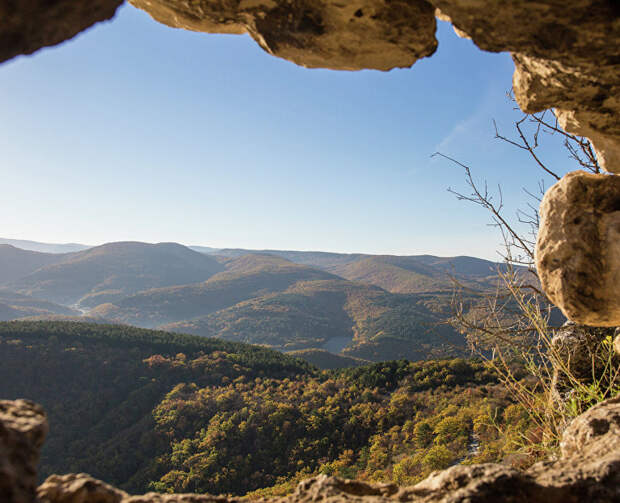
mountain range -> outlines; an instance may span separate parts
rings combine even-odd
[[[455,280],[474,290],[491,290],[496,283],[498,264],[472,257],[397,256],[268,250],[215,249],[204,247],[199,251],[174,243],[117,242],[65,253],[48,253],[25,250],[9,244],[0,244],[0,319],[71,319],[128,324],[263,345],[283,351],[301,351],[327,361],[321,350],[348,357],[353,365],[357,359],[376,361],[397,358],[417,359],[461,355],[465,350],[464,339],[444,322],[451,314],[450,304]],[[29,242],[33,248],[46,249],[46,243]]]

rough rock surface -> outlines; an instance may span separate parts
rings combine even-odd
[[[34,403],[23,400],[12,401],[0,400],[0,501],[4,503],[34,503],[36,499],[37,472],[36,468],[39,458],[39,452],[47,432],[47,422],[42,408]]]
[[[536,265],[543,289],[553,303],[558,306],[568,318],[580,324],[592,326],[620,326],[620,176],[588,173],[576,171],[566,175],[546,192],[539,211],[541,217],[536,250]]]
[[[301,482],[294,494],[285,497],[261,500],[265,503],[311,503],[319,501],[338,503],[388,503],[401,502],[424,503],[573,503],[585,501],[592,503],[607,503],[620,502],[620,396],[594,407],[574,420],[565,431],[561,445],[561,457],[558,461],[538,463],[525,473],[503,465],[487,464],[453,467],[440,472],[435,472],[416,486],[399,488],[389,484],[376,485],[330,477],[320,476]],[[183,494],[164,495],[152,493],[134,497],[85,474],[52,475],[38,488],[36,501],[34,495],[34,466],[46,429],[44,414],[38,406],[26,401],[0,402],[0,500],[4,503],[38,502],[43,503],[241,503],[242,499],[219,496]]]
[[[74,36],[97,22],[109,19],[114,16],[116,10],[123,0],[90,0],[85,2],[72,0],[57,0],[53,1],[45,0],[0,0],[0,63],[21,54],[30,54],[43,47],[56,45]]]
[[[591,384],[594,380],[604,382],[609,355],[609,348],[602,347],[601,342],[607,338],[613,338],[616,331],[616,328],[598,327],[590,327],[576,324],[568,321],[554,336],[551,342],[553,353],[552,357],[554,370],[552,385],[553,398],[558,404],[563,405],[574,385],[573,378],[584,384]],[[620,363],[620,358],[611,359],[615,369]],[[573,379],[567,376],[569,372]]]
[[[297,0],[288,2],[272,0],[236,0],[228,2],[189,2],[181,0],[129,0],[133,5],[146,11],[155,19],[169,26],[211,33],[248,33],[268,53],[307,67],[321,67],[342,70],[357,70],[365,68],[387,70],[396,67],[409,67],[420,58],[433,54],[436,48],[434,8],[424,0],[369,0],[335,1]]]

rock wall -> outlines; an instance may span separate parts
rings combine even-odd
[[[620,396],[597,405],[573,421],[565,431],[561,445],[561,457],[558,461],[538,463],[525,473],[499,464],[487,464],[452,467],[444,471],[432,473],[428,478],[415,486],[398,488],[392,485],[375,485],[323,476],[302,481],[294,494],[281,498],[263,499],[263,503],[309,503],[319,501],[337,503],[406,503],[575,503],[579,502],[600,503],[620,502]],[[41,408],[30,402],[20,401],[0,401],[0,502],[9,503],[241,503],[242,499],[202,495],[165,495],[154,493],[138,496],[132,496],[85,474],[52,475],[39,488],[35,488],[37,457],[47,428],[45,416]]]
[[[385,0],[128,0],[131,4],[146,11],[155,19],[169,26],[209,33],[248,33],[266,52],[308,67],[322,67],[343,70],[374,69],[383,70],[410,66],[421,58],[431,56],[436,49],[435,16],[451,21],[459,35],[469,37],[484,51],[511,51],[515,66],[513,83],[516,99],[524,112],[535,112],[553,108],[561,126],[567,131],[591,138],[602,167],[611,173],[620,173],[620,1],[611,0]],[[607,209],[602,212],[594,199],[578,201],[585,220],[569,225],[556,204],[573,205],[573,199],[560,197],[564,181],[547,196],[541,212],[546,228],[538,242],[537,261],[545,291],[569,318],[579,323],[610,326],[620,325],[620,298],[617,288],[620,271],[620,250],[617,242],[620,235],[620,195],[616,178],[604,176],[596,182],[598,193],[606,192]],[[0,62],[21,54],[29,54],[41,47],[57,44],[95,23],[112,17],[121,0],[94,0],[88,3],[69,0],[0,0]],[[583,230],[588,236],[590,249],[577,257],[569,252]],[[577,177],[570,177],[573,187]]]

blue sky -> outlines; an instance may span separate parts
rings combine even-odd
[[[437,54],[403,70],[344,72],[301,68],[265,53],[247,36],[198,34],[164,27],[131,6],[123,6],[112,22],[100,24],[62,45],[0,65],[0,165],[2,184],[0,237],[94,244],[117,240],[169,241],[218,247],[268,248],[404,254],[471,255],[495,259],[500,239],[483,210],[455,199],[446,188],[465,189],[462,171],[445,160],[429,157],[438,150],[471,165],[477,178],[502,184],[509,214],[525,199],[521,187],[535,188],[541,174],[524,153],[493,139],[492,118],[507,132],[516,116],[504,93],[510,89],[513,66],[509,55],[480,52],[470,41],[456,37],[448,24],[439,22]],[[565,165],[566,154],[555,146],[546,153],[550,165]]]

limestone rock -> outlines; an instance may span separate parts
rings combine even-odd
[[[95,23],[112,18],[123,0],[92,0],[85,2],[70,0],[57,0],[53,1],[45,0],[0,0],[0,63],[21,54],[30,54],[43,47],[56,45],[74,36]]]
[[[0,502],[5,503],[34,503],[36,499],[37,473],[36,468],[39,458],[39,452],[47,432],[47,423],[44,411],[40,406],[25,400],[10,401],[0,400]]]
[[[411,501],[417,503],[489,503],[494,502],[511,503],[524,502],[535,503],[544,501],[540,497],[542,489],[531,477],[512,468],[503,465],[493,464],[481,464],[469,466],[455,466],[443,471],[432,473],[428,478],[411,488],[403,488],[399,494],[400,501]]]
[[[83,474],[54,475],[50,476],[46,480],[37,490],[37,495],[40,503],[119,503],[128,497],[128,494],[113,487],[107,484],[82,473]]]
[[[148,12],[154,19],[169,26],[210,33],[248,33],[266,51],[302,66],[349,70],[372,69],[387,70],[397,67],[409,67],[419,59],[433,54],[436,48],[434,8],[424,0],[355,0],[344,2],[333,0],[324,1],[300,0],[289,2],[278,0],[235,0],[228,2],[189,2],[182,0],[129,0],[133,5]]]
[[[609,172],[620,174],[620,133],[619,128],[620,122],[613,110],[618,110],[617,98],[620,94],[620,86],[615,86],[611,96],[605,99],[612,105],[602,113],[598,113],[597,106],[592,104],[589,111],[582,108],[578,110],[567,110],[555,109],[554,112],[558,120],[559,125],[566,131],[573,134],[589,138],[593,146],[599,162],[602,168]]]
[[[531,468],[530,472],[540,484],[546,487],[547,503],[559,502],[620,502],[620,396],[597,405],[572,421],[562,436],[561,449],[561,459],[555,463],[538,463]]]
[[[90,476],[91,475],[83,474],[53,475],[48,477],[38,489],[37,494],[39,503],[241,503],[240,499],[221,496],[200,495],[192,494],[181,494],[165,495],[157,493],[148,493],[144,495],[132,496]]]
[[[294,494],[286,498],[289,502],[312,501],[316,501],[332,499],[336,500],[341,499],[344,494],[348,498],[367,498],[371,497],[384,499],[392,497],[398,492],[398,488],[392,484],[383,484],[371,485],[360,481],[352,480],[345,480],[337,477],[333,477],[321,475],[306,480],[299,483]]]
[[[552,385],[552,391],[556,402],[562,406],[567,399],[574,385],[573,381],[568,377],[567,373],[571,374],[573,378],[584,384],[591,384],[595,380],[601,382],[605,387],[605,368],[609,355],[608,350],[601,345],[602,341],[609,337],[613,338],[616,328],[590,327],[579,325],[569,321],[553,336],[551,343],[553,350],[551,357],[554,369]],[[611,363],[615,365],[620,365],[620,357]]]
[[[569,319],[583,325],[596,326],[620,326],[620,176],[588,173],[576,171],[566,175],[547,191],[541,204],[540,213],[541,218],[536,250],[536,265],[543,289],[553,303],[558,306]]]
[[[620,395],[593,407],[580,416],[574,419],[565,431],[562,438],[561,447],[562,458],[565,460],[589,458],[599,458],[611,454],[616,457],[620,457]],[[620,470],[616,475],[619,481],[618,491],[620,495]]]
[[[446,22],[452,23],[452,22],[451,18],[442,12],[439,8],[435,9],[435,17],[440,20]],[[471,37],[466,33],[461,30],[453,24],[453,29],[456,35],[460,37],[461,38],[471,39]]]
[[[620,172],[620,121],[617,117],[620,113],[620,81],[618,77],[620,70],[617,65],[602,66],[599,71],[583,61],[580,67],[569,66],[560,62],[514,53],[513,58],[515,69],[513,80],[513,87],[516,99],[523,111],[530,113],[552,108],[561,127],[571,134],[588,137],[595,147],[599,162],[604,169],[610,172]]]

